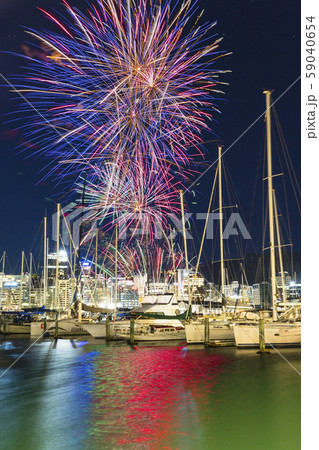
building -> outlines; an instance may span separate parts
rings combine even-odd
[[[56,273],[57,261],[57,254],[58,253],[54,252],[48,254],[48,263],[47,267],[48,275],[48,286],[55,286]],[[64,280],[68,279],[68,256],[66,252],[62,250],[59,253],[59,265],[58,269],[59,275],[59,280]]]
[[[259,307],[262,309],[271,309],[272,307],[271,292],[271,284],[268,282],[261,282],[263,283],[259,283],[253,284],[252,289],[252,302],[255,307]]]
[[[286,293],[286,297],[288,295],[289,287],[291,282],[291,278],[286,270],[283,274],[284,284],[284,289],[282,285],[282,280],[281,271],[276,277],[276,284],[281,298],[283,298],[283,288]]]

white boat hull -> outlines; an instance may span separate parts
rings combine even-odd
[[[267,323],[264,325],[265,333],[265,346],[279,346],[286,347],[301,346],[301,325],[278,323]],[[259,347],[259,325],[239,325],[234,325],[234,332],[235,342],[237,347]]]
[[[104,323],[94,323],[90,324],[83,324],[83,328],[93,337],[96,338],[106,338],[106,324]],[[114,336],[114,327],[113,323],[110,323],[110,337],[113,338]]]
[[[62,336],[63,335],[81,335],[88,334],[81,323],[79,325],[75,319],[63,319],[58,321],[58,334]],[[37,321],[31,323],[31,337],[36,337],[41,336],[44,332],[44,321]],[[54,335],[55,331],[55,321],[49,320],[47,323],[47,329],[46,333],[50,335]]]
[[[220,324],[216,323],[209,323],[209,342],[219,341],[234,341],[234,334],[233,327],[230,326],[229,323],[225,323],[221,322]],[[196,343],[201,344],[205,342],[205,324],[193,322],[193,323],[185,325],[187,343],[192,344]]]
[[[30,334],[30,327],[31,329],[30,323],[24,324],[18,324],[8,323],[10,324],[6,324],[6,334]],[[2,326],[1,331],[3,331],[3,324]]]
[[[134,341],[146,341],[144,342],[151,341],[172,341],[181,340],[186,341],[186,336],[185,329],[181,328],[177,329],[173,327],[167,328],[157,328],[153,331],[151,331],[149,326],[145,327],[137,327],[134,331]],[[130,329],[126,329],[118,333],[117,337],[121,339],[129,340],[130,336]]]
[[[122,339],[122,335],[129,331],[130,325],[130,321],[125,320],[121,321],[115,322],[110,322],[110,338],[118,338]],[[135,326],[149,325],[164,326],[172,326],[179,327],[181,326],[181,322],[177,320],[153,319],[140,319],[135,321]],[[83,328],[94,338],[106,338],[106,326],[105,322],[101,323],[83,324]]]

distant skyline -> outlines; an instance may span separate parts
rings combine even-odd
[[[223,100],[219,102],[221,113],[218,117],[218,123],[213,124],[215,133],[224,141],[224,148],[230,146],[265,109],[264,89],[274,89],[274,100],[300,76],[300,2],[294,0],[289,2],[269,0],[265,1],[233,0],[201,1],[197,4],[205,10],[205,19],[211,22],[217,20],[216,32],[224,38],[220,48],[234,53],[216,62],[217,67],[233,71],[222,78],[230,84],[224,88]],[[63,192],[63,186],[55,186],[51,180],[41,182],[46,161],[18,152],[16,148],[24,138],[17,130],[19,123],[3,123],[10,119],[6,114],[15,108],[16,103],[12,101],[13,95],[2,79],[0,94],[0,193],[0,252],[7,251],[9,264],[8,271],[16,271],[20,263],[20,253],[23,248],[27,254],[32,250],[37,258],[41,251],[41,222],[45,212],[50,217],[55,210],[55,203],[60,202],[64,207],[69,199],[68,192]],[[262,242],[262,207],[263,119],[260,119],[226,154],[225,161],[242,209],[243,218],[254,241],[254,247],[249,243],[246,250],[252,252],[255,248],[260,254]],[[24,60],[7,52],[24,52],[31,48],[27,43],[28,39],[22,27],[55,29],[36,7],[62,11],[60,2],[51,2],[50,6],[43,0],[34,1],[28,0],[12,0],[0,4],[0,49],[3,53],[0,62],[0,73],[7,78],[23,71]],[[297,82],[275,105],[297,177],[300,179],[300,82]],[[195,203],[190,196],[186,196],[189,212],[206,212],[212,181],[213,170],[211,170],[200,179]],[[295,251],[300,251],[300,215],[286,174],[287,194],[292,239]],[[274,183],[277,191],[279,204],[284,216],[285,212],[284,197],[280,177]],[[206,159],[213,162],[217,156],[216,143],[208,143]],[[284,170],[280,165],[274,145],[274,173],[280,173]],[[83,9],[86,2],[73,0],[71,4]],[[213,140],[213,136],[207,136],[207,140]]]

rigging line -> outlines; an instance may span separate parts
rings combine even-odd
[[[84,286],[86,286],[90,294],[90,296],[92,296],[92,292],[90,288],[87,279],[86,281],[86,277],[81,277],[81,281],[80,279],[81,282],[83,278]],[[89,259],[88,258],[88,255],[92,245],[93,241],[93,238],[90,242],[89,248],[88,249],[86,253],[85,260]],[[81,269],[81,273],[82,275],[82,271]],[[82,292],[83,294],[83,291]]]
[[[14,267],[14,270],[12,264],[10,261],[10,259],[7,253],[6,254],[6,266],[8,266],[8,273],[10,273],[10,272],[15,274],[16,272],[17,266],[18,264],[17,261]]]
[[[206,265],[208,265],[210,260],[209,259],[207,256],[206,251],[204,246],[202,253],[203,255],[203,260]],[[196,237],[198,238],[198,242],[200,241],[199,236],[198,232],[197,234],[197,229],[195,228]],[[196,252],[195,250],[195,254],[196,256]]]
[[[67,258],[68,263],[71,270],[71,276],[75,278],[75,273],[71,264],[69,263],[71,262],[67,253],[66,250],[63,240],[62,238],[61,241],[61,242],[65,252],[66,252]],[[74,285],[73,288],[71,290],[71,304],[69,305],[69,309],[72,308],[73,305],[75,301],[74,298],[75,291],[76,287]],[[71,285],[72,287],[72,284]]]
[[[289,236],[289,231],[284,220],[283,221],[283,217],[278,200],[277,198],[277,202],[278,218],[279,228],[281,229],[282,227],[279,222],[280,222],[280,218],[282,218],[281,223],[282,226],[283,224],[284,229],[288,236]],[[283,243],[283,235],[281,230],[281,237]],[[289,223],[289,215],[287,219]],[[293,243],[291,241],[291,239],[289,243]]]
[[[261,114],[242,132],[225,150],[221,155],[222,158],[241,138],[264,116],[267,111],[267,107],[266,110]],[[301,75],[300,75],[283,91],[275,101],[273,101],[270,107],[271,108],[272,108],[274,104],[278,102],[301,78]],[[203,177],[205,173],[209,171],[216,163],[218,161],[218,157],[203,173],[199,175],[195,181],[190,185],[188,189],[191,189],[198,180]]]
[[[43,243],[44,233],[42,235],[42,226],[44,222],[44,220],[42,220],[40,225],[41,227],[40,245],[39,249],[37,266],[36,267],[37,272],[40,272],[40,281],[42,284],[43,277],[42,279],[43,275],[44,268],[43,266],[43,271],[41,270],[40,261],[40,260],[42,256],[42,252],[44,251],[43,247]]]
[[[290,250],[289,248],[290,254],[290,258],[288,255],[288,251],[287,249],[283,247],[282,251],[284,259],[285,259],[286,267],[289,265],[292,270],[291,275],[293,274],[293,246],[291,238],[290,239]],[[282,231],[279,223],[279,229],[281,242],[283,242],[284,241]],[[281,214],[280,207],[277,203],[278,215],[278,224]],[[284,221],[282,221],[284,225],[286,231],[287,233],[287,229]],[[288,218],[288,224],[290,225],[289,215]],[[289,235],[288,238],[289,240]]]
[[[91,294],[92,294],[91,289],[89,287],[88,283],[84,278],[84,283],[85,285],[88,289]],[[107,255],[107,250],[104,255],[104,260],[103,258],[102,267],[104,263]],[[71,305],[73,305],[75,303],[75,299],[73,297],[73,302],[72,300]],[[92,240],[91,243],[88,251],[89,251],[92,244]],[[114,230],[111,237],[111,239],[112,239],[114,232]],[[75,272],[72,271],[74,275],[75,277]],[[75,293],[76,288],[75,286],[74,291]],[[88,252],[87,251],[86,258],[88,254]],[[74,293],[72,291],[72,293],[74,297]],[[109,245],[110,247],[110,242]]]
[[[274,137],[274,146],[276,150],[277,157],[279,162],[281,173],[282,171],[282,176],[284,176],[284,168],[281,156],[281,154],[278,149],[279,146],[278,145],[277,139]],[[285,228],[285,231],[287,231],[285,222],[283,221],[282,221]],[[279,203],[277,198],[277,203],[278,209],[279,211]],[[288,220],[289,220],[289,216],[287,215]]]
[[[275,140],[275,145],[277,156],[279,161],[280,167],[282,174],[285,197],[286,205],[287,219],[289,223],[289,218],[288,207],[286,191],[285,176],[285,169],[284,165],[282,161],[281,154],[282,152],[279,151],[279,146],[277,142],[277,140]],[[299,214],[301,213],[300,208],[299,200],[298,200],[296,192],[293,185],[292,186],[292,187],[296,201],[298,210],[299,210]],[[290,179],[291,184],[292,180],[289,172],[289,168],[287,165],[287,160],[284,161],[286,161],[286,165]],[[289,235],[288,231],[287,234]],[[285,153],[284,156],[285,158]],[[289,228],[290,230],[290,225]]]
[[[37,243],[38,239],[38,236],[41,234],[42,236],[42,231],[41,233],[42,228],[42,220],[40,224],[41,225],[39,225],[34,238],[33,242],[29,251],[30,254],[30,252],[34,253],[32,251],[34,247],[36,241]]]
[[[263,263],[263,259],[262,255],[259,255],[257,262],[257,269],[255,275],[255,282],[253,283],[258,283],[262,281],[263,279],[263,269],[262,265]]]
[[[294,166],[291,159],[287,144],[286,143],[280,122],[275,107],[274,109],[274,116],[277,127],[279,137],[282,144],[283,151],[287,158],[286,161],[288,161],[287,165],[288,171],[289,169],[289,163],[294,178],[296,183],[297,188],[300,195],[300,188],[299,181],[295,173]]]
[[[288,229],[288,239],[291,244],[292,242],[292,236],[290,220],[289,216],[288,205],[288,200],[286,182],[285,177],[283,177],[283,183],[284,191],[286,215],[288,219],[287,221]]]
[[[17,362],[32,348],[30,347],[32,347],[37,343],[40,338],[42,338],[47,331],[55,325],[54,323],[50,326],[33,342],[32,343],[27,349],[14,360],[11,365],[4,370],[0,376],[1,379]]]
[[[232,194],[236,199],[238,211],[245,217],[242,206],[237,193],[228,168],[224,160],[224,167],[226,183],[227,190],[230,189],[231,193],[228,193],[230,199]],[[243,245],[243,240],[235,239],[235,245],[237,249],[238,255],[245,255],[248,243],[248,240],[244,240],[245,243]],[[257,249],[254,240],[250,239],[251,244],[256,255],[257,255]],[[261,158],[264,152],[260,152],[259,163],[259,168],[261,164]],[[255,190],[257,183],[258,171],[256,171],[255,186]],[[250,225],[252,218],[252,212],[251,210],[250,219]],[[229,182],[230,186],[227,186]]]
[[[114,228],[113,226],[113,229],[111,237],[109,241],[108,247],[106,251],[105,250],[105,255],[103,260],[103,264],[104,264],[107,254],[108,251],[110,251],[110,253],[113,257],[114,256],[114,261],[111,262],[114,263],[115,266],[115,255],[116,249],[114,245],[112,243],[113,237],[114,239],[115,231],[115,227],[117,226],[116,224]],[[114,267],[112,272],[114,277],[115,274],[115,267]],[[122,269],[122,273],[124,272],[125,275],[124,269]],[[112,249],[114,253],[114,255],[111,252]],[[111,268],[108,269],[111,271]]]
[[[299,185],[290,157],[287,146],[286,145],[280,126],[278,118],[277,117],[278,123],[277,125],[279,138],[283,152],[282,152],[284,156],[289,177],[296,201],[299,212],[300,213],[301,213],[300,202],[300,189]],[[299,195],[297,194],[296,189],[296,185],[298,191]],[[279,131],[280,129],[281,133],[280,135]],[[292,178],[291,171],[293,175],[293,176]],[[294,177],[295,181],[295,183],[293,179],[293,178]],[[279,151],[278,154],[279,156]]]
[[[299,198],[301,194],[301,190],[292,164],[288,150],[285,145],[282,141],[283,137],[279,135],[280,142],[283,149],[283,154],[286,162],[286,166],[288,171],[292,186],[295,192],[295,185],[299,195],[295,194],[296,198],[299,204]],[[296,181],[294,183],[293,177]],[[293,176],[291,174],[292,171]]]
[[[65,223],[65,225],[69,235],[70,245],[70,252],[71,250],[71,246],[73,246],[73,251],[75,252],[75,256],[77,256],[77,249],[74,242],[71,231],[71,224],[70,222],[70,227],[66,219],[67,216],[65,214],[63,210],[63,208],[61,208],[60,213]]]
[[[229,170],[225,162],[224,160],[223,170],[224,168],[224,176],[228,198],[227,200],[230,205],[232,201],[232,198],[235,198],[236,204],[237,205],[233,208],[236,209],[234,210],[241,211],[242,216],[245,217],[245,216],[241,207],[240,202],[230,175]],[[237,252],[237,256],[243,256],[243,246],[242,239],[239,238],[239,233],[238,236],[234,236],[234,242]],[[233,264],[232,261],[230,265],[233,273],[232,274],[234,277],[235,273],[235,272]],[[227,242],[228,246],[228,252],[230,256],[230,251],[229,242]]]
[[[288,362],[290,361],[286,358],[263,336],[268,345],[284,360],[289,365],[301,376],[301,373],[294,367],[292,363]],[[252,326],[257,328],[257,326],[252,324],[244,317],[244,318],[248,325]],[[259,334],[259,329],[255,331],[258,332],[259,336],[261,336],[260,332]],[[244,331],[242,327],[242,331],[246,332]]]
[[[252,229],[251,228],[252,223],[253,213],[255,202],[256,197],[258,180],[258,176],[261,170],[262,166],[262,157],[264,156],[265,150],[264,152],[265,146],[265,131],[262,138],[261,136],[260,151],[257,166],[255,179],[252,198],[251,201],[250,211],[248,223],[248,230]],[[248,243],[248,239],[245,246],[245,254],[247,249]],[[253,242],[253,244],[256,252],[257,254],[257,250]],[[264,124],[264,129],[265,127],[265,122]]]
[[[185,221],[185,230],[187,233],[187,230],[192,237],[192,225],[191,227],[192,222],[192,218],[190,217],[186,220]],[[193,254],[197,255],[196,254],[196,248],[195,244],[194,239],[188,239],[189,242],[191,240]],[[187,199],[186,201],[184,194],[183,197],[184,204],[186,207],[185,209],[189,211]],[[198,240],[199,236],[199,235],[196,227],[193,227],[193,231],[195,234],[195,236]],[[187,258],[190,260],[188,261],[190,265],[190,263],[193,258]],[[186,228],[186,226],[188,223],[188,228]],[[191,256],[191,252],[189,252],[190,254]]]
[[[194,231],[197,242],[200,242],[201,240],[198,232],[196,227],[194,227]],[[192,243],[193,245],[194,257],[198,256],[197,255],[197,250],[195,245],[195,241],[194,239]],[[209,261],[205,252],[205,248],[202,252],[203,254],[205,263],[208,264]],[[193,257],[192,259],[194,259]],[[200,261],[199,262],[200,264]]]
[[[195,272],[192,289],[191,294],[189,301],[189,303],[191,303],[194,291],[195,283],[198,270],[202,251],[203,245],[204,243],[207,226],[209,215],[210,209],[211,211],[211,206],[217,178],[218,171],[216,170],[212,189],[210,198],[209,203],[208,210],[205,223],[203,232],[202,237],[199,253],[197,257],[197,262]]]
[[[16,270],[19,268],[20,264],[20,258],[17,259],[19,260],[17,260],[15,265],[14,268],[14,273],[16,273]]]

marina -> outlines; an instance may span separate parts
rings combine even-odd
[[[304,292],[316,299],[316,276],[306,282],[301,270],[300,65],[300,3],[256,0],[76,0],[72,2],[39,0],[36,8],[31,0],[12,0],[0,6],[0,45],[4,57],[0,61],[0,192],[0,391],[1,395],[0,448],[6,450],[200,450],[221,449],[300,450],[301,433],[301,349],[311,350],[304,329],[314,332],[315,309]],[[307,105],[315,108],[316,18],[306,12],[307,79],[313,83]],[[317,138],[313,128],[308,135],[308,146]],[[309,327],[305,320],[311,309],[312,322]]]
[[[168,258],[172,258],[173,266],[165,280],[160,281],[160,273],[150,282],[150,255],[147,247],[142,251],[146,262],[145,273],[139,272],[130,280],[124,272],[121,279],[118,275],[119,254],[118,228],[115,224],[115,261],[113,278],[106,279],[103,269],[99,271],[98,229],[95,235],[95,260],[77,258],[80,248],[68,254],[64,249],[60,257],[60,237],[56,240],[56,254],[47,254],[47,221],[44,217],[44,240],[45,246],[43,271],[38,290],[34,289],[34,298],[40,298],[45,304],[41,307],[21,310],[24,302],[23,273],[25,255],[22,251],[20,286],[11,275],[9,286],[19,288],[18,312],[5,310],[13,305],[10,295],[14,298],[11,288],[6,289],[7,297],[3,298],[5,283],[4,279],[5,251],[2,256],[1,296],[0,300],[2,308],[0,331],[4,336],[8,334],[28,334],[32,337],[50,336],[57,339],[61,336],[89,335],[95,338],[126,340],[132,344],[136,341],[165,341],[186,340],[188,344],[234,344],[238,347],[259,347],[262,353],[266,347],[293,347],[301,345],[301,292],[289,296],[289,287],[296,288],[296,282],[287,283],[291,278],[284,269],[276,198],[273,186],[271,117],[272,111],[271,91],[264,91],[266,102],[267,173],[270,258],[269,283],[262,282],[258,306],[251,294],[252,290],[242,282],[240,290],[238,281],[233,281],[226,294],[226,271],[224,263],[222,180],[222,146],[218,147],[218,164],[212,190],[203,234],[195,268],[190,268],[188,260],[188,246],[184,218],[184,202],[181,190],[180,197],[184,242],[183,269],[176,269],[173,244],[170,245]],[[198,273],[207,224],[217,178],[218,176],[218,192],[220,263],[220,286],[210,283]],[[125,313],[119,309],[125,305],[126,296],[133,298],[135,293],[136,308],[127,308]],[[32,287],[31,273],[28,273],[28,306],[31,307]],[[60,204],[57,204],[56,229],[59,237],[60,223]],[[126,288],[121,299],[119,288],[122,282]],[[213,311],[211,298],[213,290],[215,307],[219,314]],[[205,312],[204,303],[208,296],[210,308]],[[47,314],[55,314],[55,321],[48,321]],[[32,272],[32,257],[31,253],[29,271]],[[276,270],[276,253],[280,268]],[[109,300],[100,304],[101,297]],[[162,249],[156,247],[155,251],[161,253]],[[52,288],[47,292],[48,281]],[[230,295],[236,291],[235,300]],[[54,306],[47,309],[47,303]],[[42,312],[44,319],[38,319]]]

